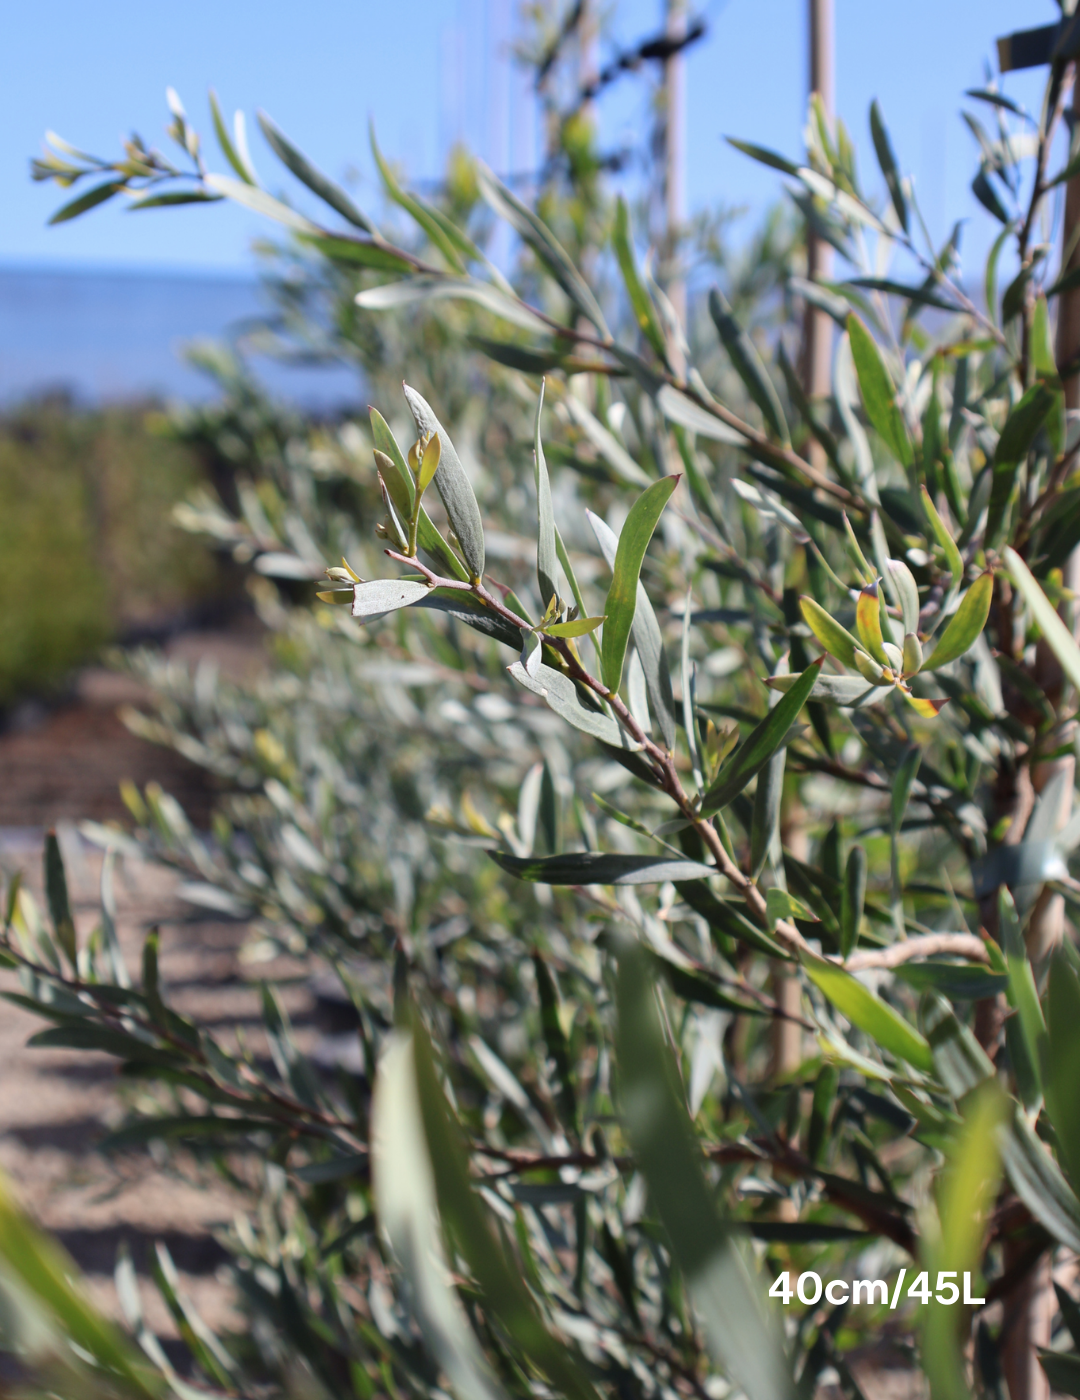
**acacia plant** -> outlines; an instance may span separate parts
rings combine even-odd
[[[180,103],[172,101],[180,164],[134,141],[118,163],[55,146],[37,171],[64,184],[97,179],[58,218],[118,196],[149,204],[232,198],[279,220],[313,255],[364,269],[357,305],[367,314],[470,305],[472,343],[506,371],[502,460],[477,466],[420,391],[405,387],[410,426],[390,401],[333,438],[273,446],[273,473],[187,515],[270,577],[306,578],[333,556],[320,603],[277,609],[285,672],[255,694],[165,676],[156,730],[239,785],[209,848],[162,793],[131,794],[137,834],[97,833],[114,852],[132,840],[199,878],[196,897],[260,916],[263,936],[328,960],[348,988],[369,1075],[325,1077],[298,1048],[271,989],[264,994],[270,1062],[183,1019],[162,998],[152,937],[135,987],[114,947],[107,889],[100,932],[77,945],[54,846],[46,854],[52,930],[22,893],[9,900],[5,953],[23,976],[23,1000],[56,1024],[41,1040],[108,1050],[145,1089],[117,1146],[158,1138],[195,1144],[261,1201],[231,1244],[252,1334],[221,1340],[160,1281],[183,1318],[206,1393],[454,1394],[808,1394],[828,1364],[854,1396],[849,1351],[902,1308],[935,1397],[1031,1392],[1032,1334],[1008,1329],[1055,1251],[1080,1249],[1080,1121],[1072,1076],[1080,1051],[1080,961],[1070,926],[1074,723],[1080,671],[1066,568],[1080,540],[1077,438],[1053,345],[1054,306],[1076,277],[1050,273],[1051,193],[1074,169],[1049,174],[1067,73],[1057,61],[1037,120],[992,86],[971,96],[992,114],[974,187],[1001,227],[978,302],[961,274],[958,232],[934,246],[875,105],[869,122],[888,200],[863,193],[849,136],[812,109],[806,162],[741,146],[785,175],[795,202],[843,254],[845,281],[789,289],[834,314],[839,327],[833,400],[808,403],[784,345],[751,336],[718,288],[703,301],[727,364],[681,327],[643,267],[622,202],[587,280],[547,222],[481,166],[479,193],[521,240],[521,274],[508,279],[445,208],[408,192],[383,164],[387,191],[419,231],[395,242],[263,118],[270,146],[335,217],[310,217],[259,185],[241,135],[213,116],[230,175],[211,173]],[[146,1342],[163,1381],[82,1317],[65,1362],[86,1385],[192,1391]],[[63,1318],[65,1303],[15,1214],[0,1235],[6,1279]],[[1060,1287],[1057,1329],[1038,1358],[1056,1389],[1080,1395],[1079,1304]],[[785,1015],[768,990],[776,970],[801,981],[802,1063],[775,1072],[767,1027]],[[891,1304],[833,1304],[813,1288],[812,1276],[888,1278]],[[423,838],[394,768],[400,757],[432,806]],[[376,489],[375,545],[349,513]],[[986,1309],[950,1300],[950,1274],[971,1283]],[[1013,239],[1019,270],[1001,295],[996,267]],[[532,504],[534,546],[520,548],[520,501]],[[529,414],[531,458],[515,449]]]

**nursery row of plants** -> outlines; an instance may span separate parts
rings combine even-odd
[[[414,193],[373,143],[390,215],[377,222],[261,114],[261,131],[283,166],[268,186],[256,176],[243,131],[212,104],[220,170],[173,94],[170,156],[132,139],[116,161],[54,142],[35,171],[75,191],[58,219],[122,198],[140,207],[234,199],[284,229],[286,324],[295,338],[361,366],[372,407],[334,428],[304,426],[234,376],[218,405],[187,415],[188,438],[228,444],[229,482],[189,497],[178,521],[243,567],[276,658],[269,676],[246,688],[139,653],[127,661],[157,695],[138,728],[216,773],[224,792],[212,833],[195,832],[166,792],[128,790],[129,828],[85,828],[105,850],[100,922],[75,934],[56,843],[46,845],[46,909],[12,884],[2,950],[49,1045],[101,1050],[118,1060],[129,1116],[106,1145],[119,1153],[165,1143],[178,1170],[223,1175],[250,1203],[224,1237],[248,1326],[228,1336],[192,1310],[163,1255],[155,1278],[192,1353],[194,1372],[178,1376],[144,1322],[130,1264],[117,1266],[131,1341],[85,1304],[55,1248],[6,1200],[0,1213],[4,1337],[40,1393],[73,1395],[506,1396],[810,1396],[824,1378],[859,1396],[851,1356],[883,1334],[911,1343],[934,1398],[1080,1392],[1080,1301],[1059,1286],[1038,1356],[1024,1317],[1048,1264],[1080,1250],[1080,961],[1072,927],[1076,700],[1080,679],[1069,562],[1080,540],[1079,435],[1053,345],[1057,304],[1076,276],[1055,271],[1053,200],[1079,159],[1059,141],[1069,64],[1054,62],[1042,112],[1030,116],[994,85],[966,98],[979,149],[974,188],[1000,229],[981,280],[962,261],[961,228],[934,244],[876,105],[869,115],[873,163],[812,104],[806,154],[739,147],[774,170],[792,200],[740,257],[718,255],[708,229],[659,262],[583,154],[576,118],[537,198],[527,203],[480,163],[459,159],[437,199]],[[114,932],[113,868],[134,855],[175,867],[191,902],[251,923],[251,961],[283,951],[333,969],[354,1012],[364,1072],[327,1074],[302,1053],[269,980],[259,1040],[197,1025],[170,1006],[149,933],[141,969],[126,967]],[[811,402],[799,377],[796,312],[809,301],[836,321],[833,395]],[[809,1276],[906,1281],[897,1299],[834,1303],[795,1282]],[[839,251],[842,278],[810,285],[802,259],[806,223]],[[519,251],[510,271],[487,258],[495,221],[508,223]],[[929,1300],[943,1278],[965,1279],[985,1307]],[[686,328],[664,290],[679,276],[690,288]]]

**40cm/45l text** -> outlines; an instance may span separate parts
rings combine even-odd
[[[962,1276],[962,1297],[958,1271],[938,1271],[936,1289],[932,1292],[929,1271],[920,1271],[902,1293],[908,1270],[902,1267],[891,1290],[886,1279],[831,1280],[825,1284],[818,1273],[811,1271],[801,1273],[793,1290],[789,1272],[779,1274],[769,1289],[769,1295],[787,1305],[796,1300],[808,1306],[816,1305],[822,1298],[834,1306],[844,1303],[887,1304],[894,1311],[903,1297],[925,1304],[935,1301],[948,1306],[958,1303],[977,1306],[984,1304],[985,1298],[972,1296],[971,1287],[972,1274],[966,1270]]]

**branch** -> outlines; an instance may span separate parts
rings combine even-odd
[[[984,941],[975,935],[960,933],[937,933],[915,936],[895,943],[884,949],[868,949],[853,953],[843,965],[850,971],[874,968],[892,969],[912,959],[929,957],[939,954],[956,954],[984,964],[989,961]]]

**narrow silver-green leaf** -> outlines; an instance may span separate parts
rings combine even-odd
[[[431,1043],[419,1015],[410,1007],[416,1080],[423,1128],[433,1172],[438,1208],[480,1291],[483,1306],[548,1381],[553,1392],[570,1400],[600,1400],[580,1360],[548,1330],[525,1281],[520,1262],[510,1256],[502,1239],[497,1236],[472,1185],[465,1142],[438,1080]]]
[[[1047,1109],[1056,1133],[1060,1159],[1072,1182],[1080,1184],[1080,1098],[1077,1094],[1077,1086],[1080,1082],[1080,983],[1066,955],[1059,950],[1052,958],[1048,981],[1047,1011],[1048,1015],[1047,1042],[1042,1059],[1042,1069]]]
[[[253,185],[257,183],[251,170],[245,163],[230,135],[223,118],[215,90],[211,88],[209,92],[209,100],[213,124],[219,144],[226,159],[238,177],[245,183]]]
[[[644,856],[597,852],[566,853],[547,857],[517,857],[494,849],[488,853],[504,870],[522,880],[551,885],[638,885],[707,879],[717,873],[715,868],[698,862],[674,859],[669,856]]]
[[[858,641],[813,599],[805,595],[800,598],[800,610],[804,620],[822,647],[845,666],[854,667]]]
[[[986,571],[968,589],[941,636],[932,654],[924,663],[923,670],[934,670],[964,655],[974,643],[985,627],[993,594],[993,575]]]
[[[1040,429],[1058,400],[1055,391],[1040,381],[1032,386],[1014,407],[1006,421],[994,452],[990,497],[983,541],[988,549],[997,545],[1021,465],[1025,459]]]
[[[520,685],[543,699],[552,710],[577,729],[616,748],[633,748],[616,720],[604,710],[589,707],[582,699],[576,686],[570,678],[554,668],[541,664],[537,676],[531,676],[519,660],[508,667],[509,674]]]
[[[762,414],[773,435],[786,445],[790,442],[788,429],[778,394],[750,336],[739,324],[723,294],[715,286],[709,292],[709,311],[725,348],[733,365]]]
[[[71,910],[63,861],[56,832],[51,829],[46,835],[44,853],[44,878],[47,901],[56,938],[73,969],[77,962],[76,933]]]
[[[260,110],[257,117],[265,138],[278,157],[297,178],[321,199],[350,223],[370,234],[376,234],[375,226],[340,187],[314,166],[284,134],[267,114]]]
[[[786,1350],[778,1323],[768,1314],[763,1292],[727,1221],[719,1214],[717,1194],[706,1180],[701,1149],[685,1108],[685,1092],[668,1043],[660,1027],[647,951],[635,944],[620,954],[616,998],[617,1010],[616,1053],[625,1126],[638,1163],[648,1185],[651,1200],[662,1221],[676,1262],[684,1276],[713,1358],[748,1400],[788,1400],[796,1391],[786,1364]]]
[[[353,588],[352,616],[359,618],[368,618],[409,606],[426,596],[431,590],[426,582],[403,579],[379,579],[355,584]]]
[[[318,235],[320,231],[316,224],[257,186],[222,175],[208,174],[205,181],[208,187],[218,194],[254,211],[261,215],[275,220],[296,232],[311,235]]]
[[[602,337],[609,339],[609,332],[599,304],[578,270],[552,232],[534,212],[514,195],[481,161],[477,165],[479,186],[484,199],[497,214],[506,220],[532,249],[579,311],[591,322]]]
[[[863,983],[836,964],[806,952],[802,960],[807,975],[846,1018],[883,1048],[925,1073],[933,1073],[934,1064],[930,1046],[925,1038],[890,1006],[872,993]]]
[[[610,692],[616,693],[621,683],[623,664],[636,609],[638,581],[645,553],[663,509],[681,478],[677,474],[656,482],[645,490],[631,508],[620,534],[604,611],[606,618],[601,651],[604,682]]]
[[[907,565],[900,560],[888,559],[886,563],[885,581],[893,595],[901,612],[902,633],[918,634],[920,607],[918,589],[915,579]]]
[[[464,559],[474,581],[479,581],[483,576],[485,560],[483,526],[478,504],[470,482],[451,440],[427,402],[417,391],[405,384],[404,391],[420,437],[430,433],[438,433],[441,445],[441,459],[434,481],[461,549]]]
[[[636,605],[632,627],[632,636],[645,677],[650,705],[668,750],[674,749],[676,737],[676,714],[670,672],[659,623],[645,588],[639,578],[636,593]],[[600,517],[587,510],[586,515],[608,567],[614,569],[619,539]]]
[[[1010,547],[1005,547],[1004,557],[1009,574],[1031,611],[1048,644],[1074,687],[1080,690],[1080,647],[1046,595],[1019,555]]]
[[[879,702],[888,696],[892,687],[877,687],[861,676],[841,676],[820,674],[808,698],[836,704],[841,707],[859,708]],[[768,678],[765,683],[769,688],[787,692],[801,679],[797,673]]]
[[[721,767],[716,779],[703,798],[701,812],[703,816],[710,816],[729,804],[742,791],[782,744],[800,711],[812,692],[823,663],[823,658],[810,665],[801,675],[798,680]]]
[[[841,930],[840,943],[842,956],[846,959],[856,947],[864,910],[867,879],[867,860],[865,850],[861,845],[855,845],[849,852],[841,895]]]
[[[634,315],[641,330],[661,360],[666,361],[667,357],[666,341],[653,303],[639,273],[634,251],[630,217],[625,200],[621,195],[617,198],[615,218],[612,235],[612,243]]]
[[[907,468],[914,462],[914,452],[909,432],[897,402],[893,383],[876,344],[863,322],[853,312],[848,321],[848,331],[852,355],[864,407],[868,418],[892,454]]]
[[[871,102],[870,115],[871,134],[880,167],[888,188],[892,204],[899,222],[906,234],[908,230],[908,209],[902,182],[887,130],[885,126],[877,100]]]
[[[400,281],[366,289],[355,296],[355,304],[364,310],[379,311],[440,300],[461,300],[470,301],[502,319],[535,333],[551,335],[552,327],[525,303],[490,284],[466,277],[423,274]]]
[[[427,235],[429,239],[440,251],[455,272],[466,273],[466,266],[454,241],[449,237],[441,221],[435,217],[434,210],[423,201],[403,190],[383,156],[377,144],[373,121],[369,126],[369,135],[372,154],[386,190],[392,200],[406,210]]]
[[[397,484],[394,489],[406,493],[409,505],[403,513],[407,516],[411,511],[411,505],[414,495],[414,483],[404,455],[386,421],[376,409],[369,407],[369,415],[374,446],[393,462]],[[449,545],[441,536],[421,504],[417,535],[418,543],[439,565],[449,577],[465,583],[469,580],[468,572]]]
[[[664,384],[656,395],[657,406],[668,420],[685,428],[699,436],[737,446],[746,445],[745,437],[716,416],[670,385]]]
[[[424,1129],[417,1088],[412,1036],[397,1030],[390,1035],[379,1061],[372,1110],[372,1179],[380,1224],[409,1281],[411,1303],[428,1349],[458,1396],[497,1400],[505,1394],[490,1373],[459,1298],[448,1285],[449,1267],[437,1226],[436,1197],[430,1152]]]
[[[541,607],[546,607],[552,596],[557,594],[555,526],[550,484],[541,436],[541,417],[544,400],[544,381],[542,381],[536,409],[534,432],[534,472],[537,495],[538,518],[537,573]]]
[[[781,745],[766,763],[759,775],[754,797],[751,826],[750,859],[751,878],[756,881],[765,865],[778,832],[786,759],[786,748]],[[770,709],[780,702],[783,692],[774,688],[769,697]],[[781,664],[788,660],[784,657]]]

